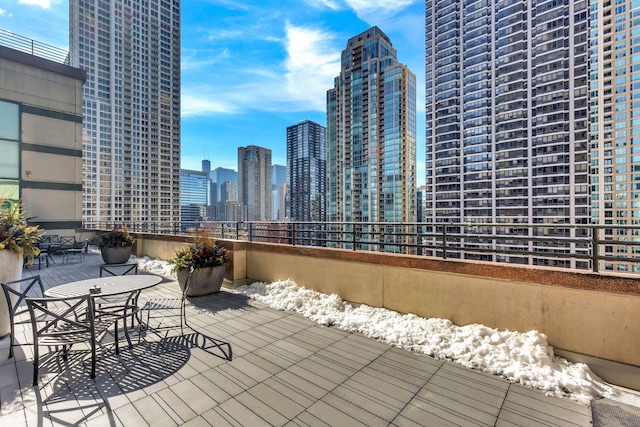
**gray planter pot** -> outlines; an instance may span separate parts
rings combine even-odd
[[[211,294],[220,291],[223,282],[226,268],[223,264],[219,266],[202,268],[194,270],[192,277],[190,286],[187,292],[187,296],[199,296]],[[182,291],[184,289],[188,274],[188,270],[179,270],[177,273],[178,282]]]
[[[21,279],[24,259],[22,255],[6,249],[0,250],[0,282],[8,282]],[[10,332],[10,321],[9,308],[4,294],[0,288],[0,338],[7,336]],[[0,362],[6,360],[9,353],[7,348],[6,354],[0,354]],[[19,284],[11,286],[15,289],[19,289]]]
[[[132,251],[132,246],[126,247],[104,248],[101,250],[102,258],[106,264],[121,264],[126,263],[129,259],[131,255]]]

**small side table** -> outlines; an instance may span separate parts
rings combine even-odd
[[[137,262],[129,262],[121,264],[100,264],[100,277],[103,277],[104,274],[107,273],[112,276],[126,275],[132,272],[137,276],[138,270],[138,266]]]

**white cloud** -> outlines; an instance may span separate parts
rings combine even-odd
[[[22,4],[31,5],[47,9],[51,8],[51,0],[19,0],[19,3]]]
[[[322,111],[326,108],[326,91],[332,87],[333,80],[340,72],[340,51],[335,49],[331,44],[333,37],[326,31],[319,29],[297,27],[287,22],[285,26],[287,58],[285,62],[286,76],[286,85],[287,97],[307,105],[306,109]]]
[[[285,59],[280,63],[253,63],[251,67],[240,67],[236,70],[226,70],[222,75],[228,76],[224,81],[218,80],[196,86],[188,87],[183,86],[182,113],[183,117],[220,113],[239,113],[250,109],[266,111],[324,111],[326,107],[326,91],[332,87],[334,78],[340,72],[340,51],[332,46],[333,38],[329,32],[319,29],[296,26],[286,22],[284,39]],[[191,63],[187,60],[187,69],[193,68]],[[231,74],[234,78],[240,76],[242,78],[232,80]]]
[[[205,68],[215,64],[229,57],[229,50],[225,48],[218,52],[215,52],[211,50],[193,49],[182,49],[181,68],[183,72],[190,70],[193,70]],[[206,58],[204,59],[198,59],[200,58]]]
[[[414,3],[414,0],[345,0],[348,5],[356,11],[358,15],[372,13],[370,12],[380,11],[389,12],[401,10]]]
[[[341,11],[342,7],[339,1],[335,0],[305,0],[305,3],[312,7],[317,8],[327,8],[335,11],[340,9]]]
[[[6,12],[6,11],[0,8],[0,15],[4,15]]]
[[[407,17],[402,13],[411,6],[417,2],[414,0],[345,0],[346,5],[353,10],[361,20],[370,24],[377,26],[384,30],[389,28],[387,24],[395,22],[403,25]],[[422,2],[421,15],[424,16],[424,2]],[[421,22],[424,26],[424,21]]]
[[[209,30],[208,40],[211,41],[229,39],[233,40],[242,39],[247,37],[247,33],[245,29],[218,29],[214,30]]]
[[[214,94],[211,88],[195,87],[188,90],[183,88],[183,93],[181,97],[181,115],[186,116],[207,115],[205,114],[218,113],[229,114],[238,112],[238,106],[224,100],[225,97]]]

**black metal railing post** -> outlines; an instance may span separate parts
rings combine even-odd
[[[352,223],[351,226],[352,235],[352,239],[353,251],[356,251],[356,230],[355,223]]]
[[[294,247],[296,244],[296,224],[297,223],[293,222],[291,224],[291,243]]]
[[[447,226],[443,224],[442,235],[442,255],[443,259],[447,259]]]
[[[599,270],[599,237],[598,239],[600,227],[597,226],[592,229],[592,269],[596,274]]]

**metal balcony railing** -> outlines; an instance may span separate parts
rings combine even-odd
[[[471,260],[567,268],[597,272],[640,273],[640,226],[588,225],[567,225],[428,223],[266,222],[201,221],[195,222],[158,223],[138,222],[85,223],[84,228],[88,230],[108,230],[125,226],[132,232],[138,232],[180,235],[194,235],[206,228],[208,236],[218,239],[227,239],[354,250],[428,256],[450,259]]]
[[[6,30],[0,29],[0,45],[3,46],[62,64],[69,65],[70,59],[68,51],[22,36],[16,34]]]

